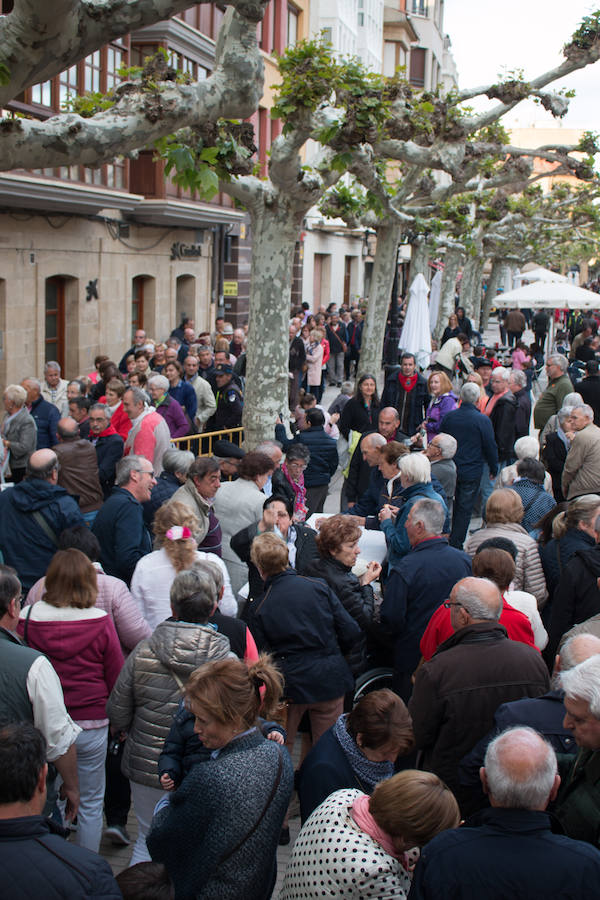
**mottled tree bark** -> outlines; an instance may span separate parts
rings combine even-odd
[[[449,316],[454,313],[455,305],[455,299],[456,281],[463,253],[461,249],[457,247],[449,247],[446,251],[444,262],[438,318],[434,334],[436,340],[440,341],[444,330],[448,323]]]
[[[397,263],[397,250],[401,232],[400,226],[393,224],[385,224],[377,228],[377,250],[373,269],[367,316],[363,329],[359,367],[359,376],[366,372],[375,373],[380,372],[387,316],[390,304],[395,267]]]
[[[503,270],[507,264],[505,259],[501,258],[496,258],[492,260],[492,267],[482,306],[481,321],[481,327],[482,333],[488,326],[490,313],[492,306],[495,306],[495,301]]]
[[[429,256],[429,249],[426,238],[422,236],[418,236],[411,245],[411,258],[409,272],[409,277],[408,286],[411,286],[417,274],[422,273],[428,283],[430,282],[428,262]]]
[[[481,290],[482,276],[485,260],[478,255],[469,255],[466,260],[463,271],[460,294],[460,304],[465,310],[466,315],[470,318],[475,329],[479,331],[479,320],[481,305]]]

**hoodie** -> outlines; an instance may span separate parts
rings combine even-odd
[[[118,677],[124,661],[120,645],[112,619],[106,612],[93,606],[85,609],[70,607],[55,607],[43,600],[22,610],[17,631],[30,647],[44,653],[50,660],[60,679],[68,712],[75,721],[106,719],[106,701]]]

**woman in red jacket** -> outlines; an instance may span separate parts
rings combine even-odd
[[[97,587],[96,572],[90,560],[78,549],[58,550],[52,560],[45,577],[45,593],[40,601],[22,609],[18,632],[29,646],[44,653],[50,660],[60,679],[68,712],[82,730],[76,741],[80,799],[75,843],[98,853],[102,829],[102,809],[105,787],[105,765],[108,731],[108,719],[106,715],[106,702],[124,662],[119,640],[111,617],[104,611],[96,607]]]

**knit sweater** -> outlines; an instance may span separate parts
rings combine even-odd
[[[240,900],[267,900],[271,895],[275,881],[277,844],[285,812],[293,789],[293,768],[288,752],[254,730],[233,740],[222,749],[216,758],[195,765],[171,799],[170,804],[159,811],[147,838],[147,846],[154,861],[164,863],[175,888],[175,900]],[[281,759],[281,775],[273,798],[262,814],[277,777]],[[248,838],[257,821],[258,825]]]

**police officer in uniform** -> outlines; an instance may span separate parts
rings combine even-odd
[[[217,405],[216,411],[206,423],[206,431],[217,431],[241,426],[242,421],[243,399],[241,388],[233,381],[233,367],[226,363],[219,363],[215,369],[215,377],[217,389],[216,399]]]

